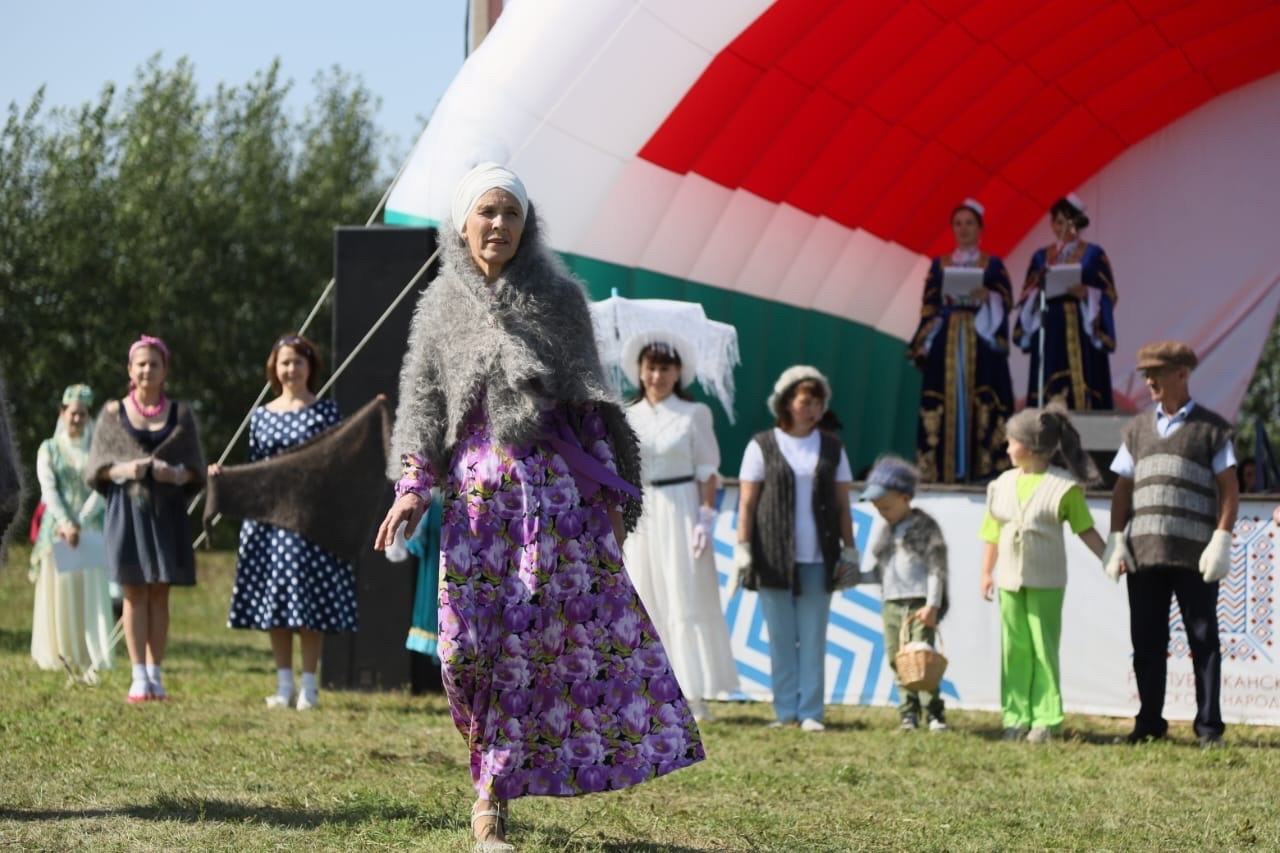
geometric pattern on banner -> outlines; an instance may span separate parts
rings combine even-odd
[[[1269,519],[1239,517],[1233,530],[1230,573],[1219,585],[1217,612],[1221,653],[1225,660],[1256,661],[1274,661],[1274,596],[1277,555],[1274,523]],[[1170,603],[1170,657],[1183,658],[1191,653],[1176,595]]]
[[[827,634],[825,669],[825,702],[833,704],[897,704],[899,700],[893,671],[885,653],[880,599],[856,587],[835,594],[832,599]],[[772,698],[768,635],[762,608],[755,592],[742,590],[730,597],[726,594],[730,573],[734,572],[733,555],[737,524],[736,508],[721,508],[714,533],[714,547],[722,604],[736,658],[741,690],[746,697],[766,701]],[[857,504],[851,508],[858,550],[865,558],[873,518]],[[959,692],[952,682],[944,678],[939,690],[944,696],[959,701]]]

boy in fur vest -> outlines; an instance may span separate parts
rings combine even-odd
[[[882,618],[886,653],[892,666],[899,649],[902,625],[909,620],[908,639],[934,644],[938,622],[947,611],[947,549],[940,527],[931,516],[911,504],[919,479],[918,470],[897,456],[886,456],[879,459],[869,474],[861,499],[871,501],[886,523],[875,543],[872,553],[875,561],[873,576],[882,586]],[[939,692],[907,691],[899,676],[897,686],[899,697],[900,731],[913,731],[919,727],[922,711],[926,714],[929,731],[946,732],[944,701]]]
[[[1059,652],[1067,570],[1064,520],[1100,559],[1105,548],[1085,500],[1081,483],[1096,480],[1097,473],[1064,409],[1024,409],[1007,421],[1008,455],[1015,467],[988,485],[987,508],[979,535],[984,542],[981,587],[982,596],[990,601],[998,588],[1001,625],[1001,696],[1005,739],[1046,743],[1058,733],[1064,718],[1060,684]]]

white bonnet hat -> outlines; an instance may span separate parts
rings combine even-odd
[[[680,382],[683,389],[688,390],[697,379],[697,355],[695,347],[680,335],[664,330],[653,330],[635,334],[625,343],[620,356],[620,366],[628,381],[638,389],[641,388],[639,373],[639,358],[642,351],[648,346],[654,344],[664,345],[675,352],[680,361]]]
[[[831,387],[826,377],[814,367],[807,365],[795,365],[784,370],[775,383],[773,393],[767,398],[767,406],[771,414],[776,417],[779,413],[776,407],[787,390],[799,382],[806,380],[812,380],[818,383],[824,391],[823,412],[827,411],[831,401]]]

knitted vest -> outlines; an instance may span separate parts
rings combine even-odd
[[[772,430],[766,430],[753,437],[762,449],[765,473],[756,510],[752,536],[752,569],[744,580],[745,588],[754,590],[760,588],[790,589],[794,593],[800,593],[795,557],[795,477],[779,447]],[[820,432],[821,444],[814,480],[812,505],[826,572],[825,589],[832,592],[833,571],[840,554],[840,519],[835,497],[835,475],[842,446],[839,439],[827,432]]]
[[[1231,426],[1216,413],[1197,405],[1190,412],[1185,423],[1171,435],[1162,439],[1155,429],[1155,418],[1148,412],[1134,418],[1124,429],[1124,442],[1134,461],[1133,515],[1129,529],[1130,549],[1139,568],[1159,566],[1198,568],[1199,557],[1217,525],[1218,492],[1212,463],[1215,452],[1231,438]]]
[[[1001,589],[1016,591],[1024,586],[1036,588],[1061,588],[1067,584],[1065,543],[1059,509],[1063,497],[1076,482],[1066,470],[1050,467],[1024,504],[1019,504],[1017,490],[1018,468],[1007,471],[988,486],[988,511],[1001,526],[998,546],[997,583]]]

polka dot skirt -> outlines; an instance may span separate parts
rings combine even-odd
[[[330,633],[358,630],[358,616],[354,567],[298,534],[272,525],[247,520],[242,523],[236,573],[228,621],[229,627],[250,629],[301,628]],[[254,462],[306,441],[340,421],[340,415],[334,402],[326,399],[298,412],[272,412],[261,406],[253,412],[250,428],[250,459]]]

